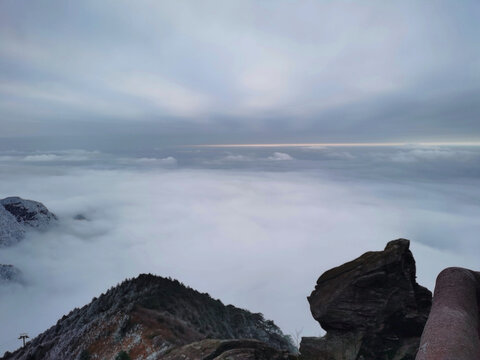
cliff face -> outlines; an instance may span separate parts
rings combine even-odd
[[[295,349],[273,322],[264,320],[262,314],[254,314],[231,305],[225,306],[218,300],[214,300],[207,294],[202,294],[175,281],[151,275],[140,275],[138,278],[126,281],[112,289],[82,308],[75,310],[57,322],[57,324],[28,343],[26,347],[18,350],[12,354],[5,354],[3,359],[29,360],[34,359],[56,360],[61,359],[113,359],[123,350],[133,359],[170,359],[181,358],[182,347],[189,344],[198,343],[183,351],[200,351],[204,347],[204,356],[211,355],[210,359],[215,359],[226,351],[217,350],[222,346],[229,351],[235,350],[239,355],[231,359],[250,359],[247,353],[271,353],[287,359],[287,352]],[[258,342],[248,342],[240,346],[238,342],[225,347],[223,339],[254,339]],[[240,347],[244,353],[238,353]],[[215,341],[206,339],[220,339]]]
[[[303,359],[349,360],[372,359],[406,360],[414,358],[418,348],[421,335],[431,307],[431,292],[416,283],[415,261],[409,249],[409,240],[399,239],[388,243],[384,251],[366,253],[354,260],[324,273],[318,280],[315,289],[308,298],[312,315],[328,333],[322,338],[303,338],[300,349]]]

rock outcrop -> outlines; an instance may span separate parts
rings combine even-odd
[[[288,352],[296,351],[290,341],[272,321],[265,320],[262,315],[249,312],[221,302],[185,286],[177,281],[144,274],[134,279],[126,281],[97,298],[93,299],[91,303],[64,316],[57,324],[35,338],[24,347],[11,354],[5,353],[3,360],[19,360],[40,359],[47,360],[70,359],[113,359],[124,350],[133,359],[187,359],[181,354],[190,354],[190,359],[288,359]],[[252,341],[241,342],[223,341],[235,339],[249,339]]]
[[[262,342],[255,340],[213,340],[209,339],[183,346],[172,351],[165,356],[162,360],[179,360],[192,359],[211,360],[293,360],[298,359],[293,355],[288,353],[271,347]]]
[[[5,247],[13,245],[22,240],[25,236],[26,231],[30,229],[45,230],[57,219],[55,215],[48,210],[42,203],[30,200],[26,200],[19,197],[9,197],[0,200],[0,247]]]
[[[415,360],[448,360],[452,359],[463,360],[480,360],[480,273],[462,268],[447,268],[441,272],[437,278],[432,308],[421,339],[420,348]]]
[[[414,258],[409,248],[409,240],[399,239],[388,243],[384,251],[368,252],[356,259],[326,272],[318,279],[315,289],[308,298],[312,315],[328,333],[323,338],[303,338],[300,347],[301,359],[312,360],[384,360],[414,359],[418,348],[421,335],[430,310],[432,296],[430,291],[416,283],[416,271]]]

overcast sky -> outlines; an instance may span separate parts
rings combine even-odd
[[[21,138],[41,137],[49,144],[61,146],[60,139],[84,148],[101,144],[108,137],[110,144],[164,144],[356,141],[479,141],[480,51],[480,3],[476,1],[246,1],[43,1],[1,0],[0,8],[0,137]]]

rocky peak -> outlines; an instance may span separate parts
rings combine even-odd
[[[0,200],[0,204],[9,212],[13,215],[18,223],[32,227],[41,229],[49,225],[51,221],[56,220],[56,216],[47,209],[42,203],[30,200],[26,200],[19,197],[8,197]]]
[[[416,283],[416,274],[415,261],[409,247],[409,240],[399,239],[388,243],[383,251],[368,252],[356,259],[326,272],[318,279],[315,289],[308,298],[312,315],[328,333],[323,339],[303,338],[300,351],[306,359],[398,359],[412,358],[418,349],[418,343],[430,310],[432,296],[430,291]]]
[[[47,209],[42,203],[30,200],[26,200],[19,197],[8,197],[0,200],[0,247],[6,247],[17,243],[23,239],[27,230],[29,229],[46,230],[53,222],[57,220],[56,216]]]
[[[122,351],[129,352],[131,359],[163,359],[174,351],[181,359],[181,347],[197,342],[202,346],[207,345],[203,341],[216,339],[219,347],[227,339],[248,339],[260,341],[263,345],[255,351],[276,353],[280,356],[294,349],[289,340],[272,321],[265,320],[261,314],[257,314],[229,305],[225,306],[222,302],[185,286],[178,281],[151,275],[143,274],[134,279],[127,280],[98,297],[93,299],[91,303],[66,315],[52,327],[12,354],[5,354],[3,360],[20,359],[77,359],[81,356],[92,359],[114,359],[116,355]],[[193,351],[191,347],[184,351]]]

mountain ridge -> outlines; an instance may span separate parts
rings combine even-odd
[[[291,342],[272,321],[265,320],[261,314],[257,314],[222,303],[206,294],[187,287],[178,281],[149,274],[142,274],[133,279],[128,279],[110,289],[81,308],[75,309],[63,317],[53,326],[29,342],[25,348],[21,348],[12,353],[5,353],[1,360],[60,359],[78,359],[82,353],[88,354],[91,359],[112,359],[120,351],[127,351],[136,359],[161,359],[174,349],[193,343],[209,339],[224,340],[245,339],[258,340],[275,353],[281,354],[296,351]]]

